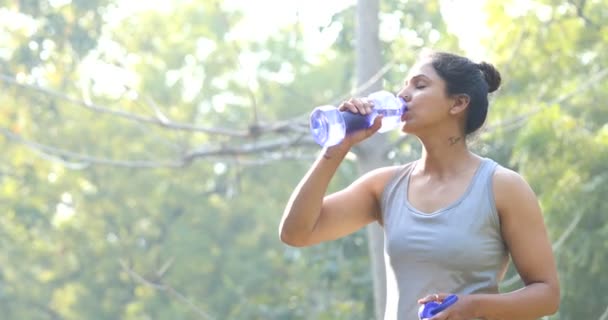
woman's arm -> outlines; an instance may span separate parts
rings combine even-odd
[[[325,241],[336,239],[349,234],[374,221],[379,213],[379,209],[373,190],[375,172],[363,176],[341,191],[325,196],[328,185],[336,170],[345,155],[345,151],[333,149],[329,158],[324,156],[317,159],[309,171],[303,178],[293,192],[284,211],[280,226],[280,237],[284,243],[294,246],[309,246]]]
[[[559,307],[560,299],[560,292],[557,272],[551,244],[546,229],[539,204],[535,194],[526,181],[518,174],[510,170],[499,167],[495,173],[493,185],[496,203],[500,218],[503,237],[508,247],[514,264],[526,287],[513,292],[496,295],[480,295],[474,296],[478,317],[485,319],[499,320],[518,319],[537,319],[544,316],[556,313]]]
[[[557,312],[560,300],[560,292],[556,267],[550,242],[548,238],[541,211],[534,193],[528,184],[516,173],[500,166],[494,174],[493,185],[495,199],[500,218],[502,234],[516,268],[526,287],[513,292],[498,294],[476,294],[460,296],[457,303],[434,316],[429,320],[466,320],[475,319],[498,320],[534,320]],[[440,293],[436,295],[431,295],[419,300],[419,303],[446,299],[448,293]]]
[[[284,243],[294,246],[309,246],[321,242],[336,239],[354,232],[364,226],[376,220],[379,214],[378,196],[381,191],[388,172],[393,172],[391,168],[378,169],[363,176],[346,188],[338,192],[325,196],[329,184],[337,169],[352,145],[370,136],[379,129],[382,117],[378,117],[371,128],[350,135],[339,145],[326,149],[324,154],[318,158],[294,190],[286,206],[279,227],[280,238]]]

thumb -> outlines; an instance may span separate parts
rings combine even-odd
[[[382,121],[383,115],[379,115],[375,117],[372,124],[367,130],[367,135],[370,136],[376,132],[380,129],[382,125]]]
[[[431,301],[435,301],[440,302],[444,300],[447,295],[448,294],[440,293],[438,294],[430,294],[418,300],[419,305],[420,304],[423,304]]]

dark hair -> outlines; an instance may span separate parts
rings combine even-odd
[[[498,89],[501,83],[501,76],[497,69],[491,64],[485,62],[475,63],[467,58],[453,54],[444,52],[432,52],[427,54],[431,59],[432,65],[437,73],[446,82],[446,90],[448,95],[465,94],[469,96],[470,100],[466,117],[465,134],[471,134],[480,128],[485,121],[488,110],[488,93],[492,93]]]

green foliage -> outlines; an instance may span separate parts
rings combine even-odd
[[[278,221],[289,194],[318,150],[296,145],[249,154],[225,153],[190,159],[191,152],[262,145],[279,139],[306,134],[305,117],[313,106],[340,100],[355,84],[354,55],[355,8],[339,11],[321,31],[339,30],[332,46],[318,55],[307,51],[304,32],[298,24],[283,27],[260,42],[234,36],[244,14],[226,9],[220,1],[175,1],[158,8],[108,1],[1,1],[0,15],[11,18],[0,23],[2,80],[0,106],[0,208],[0,309],[6,319],[372,319],[372,288],[366,236],[363,230],[349,237],[311,248],[297,249],[280,244],[277,233]],[[487,1],[488,25],[495,32],[486,44],[506,81],[493,102],[489,130],[475,140],[476,149],[521,172],[539,195],[552,238],[557,242],[570,228],[574,230],[556,249],[563,292],[562,309],[555,319],[596,318],[605,310],[605,301],[587,297],[603,297],[608,285],[601,272],[608,259],[604,195],[607,191],[608,127],[606,65],[606,1],[590,2],[580,11],[571,2],[537,1],[532,9],[510,16],[514,3]],[[388,89],[396,89],[422,46],[461,52],[456,37],[448,33],[439,11],[441,1],[381,1],[382,23],[398,20],[397,36],[383,35],[383,59],[394,66],[383,78]],[[357,175],[355,163],[346,162],[331,186],[332,191],[346,185]],[[417,151],[408,143],[391,153],[394,162],[413,157]],[[290,129],[258,133],[254,129],[285,121]],[[159,120],[165,116],[175,123],[193,125],[197,130],[172,127]],[[208,133],[200,128],[219,128],[223,133]]]
[[[605,301],[586,298],[592,296],[604,296],[608,285],[598,270],[608,262],[606,254],[605,207],[601,197],[606,193],[606,155],[608,151],[605,136],[608,113],[603,103],[608,96],[605,78],[608,74],[605,63],[607,44],[605,40],[606,28],[601,22],[606,16],[607,1],[584,2],[537,1],[527,6],[516,6],[513,1],[499,2],[489,1],[488,6],[488,22],[493,32],[487,43],[494,49],[494,59],[506,80],[494,103],[491,122],[500,124],[496,130],[485,136],[486,140],[500,144],[500,158],[525,176],[539,196],[551,237],[556,243],[555,249],[562,287],[562,305],[556,319],[599,318],[606,309]]]

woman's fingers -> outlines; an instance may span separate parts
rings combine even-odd
[[[443,293],[438,293],[434,294],[430,294],[418,300],[419,305],[420,304],[423,304],[431,301],[435,301],[440,302],[444,300],[449,294]]]
[[[345,101],[341,103],[338,109],[341,111],[349,111],[353,113],[358,113],[357,109],[356,108],[353,104],[348,101]]]
[[[343,102],[339,107],[339,111],[348,111],[355,114],[367,115],[372,113],[373,106],[368,99],[362,98],[352,98],[348,100]],[[374,120],[370,126],[364,130],[358,130],[347,135],[345,139],[348,143],[353,145],[371,136],[375,133],[381,128],[382,124],[382,117],[383,116],[379,115],[375,117],[374,116]]]
[[[363,114],[363,115],[371,113],[373,107],[371,103],[367,99],[361,98],[352,98],[343,102],[339,107],[339,111],[349,111],[353,113]]]
[[[376,132],[381,128],[382,124],[382,120],[383,116],[381,115],[379,115],[375,117],[373,122],[371,126],[368,128],[369,134],[368,132],[368,136],[371,135]]]

